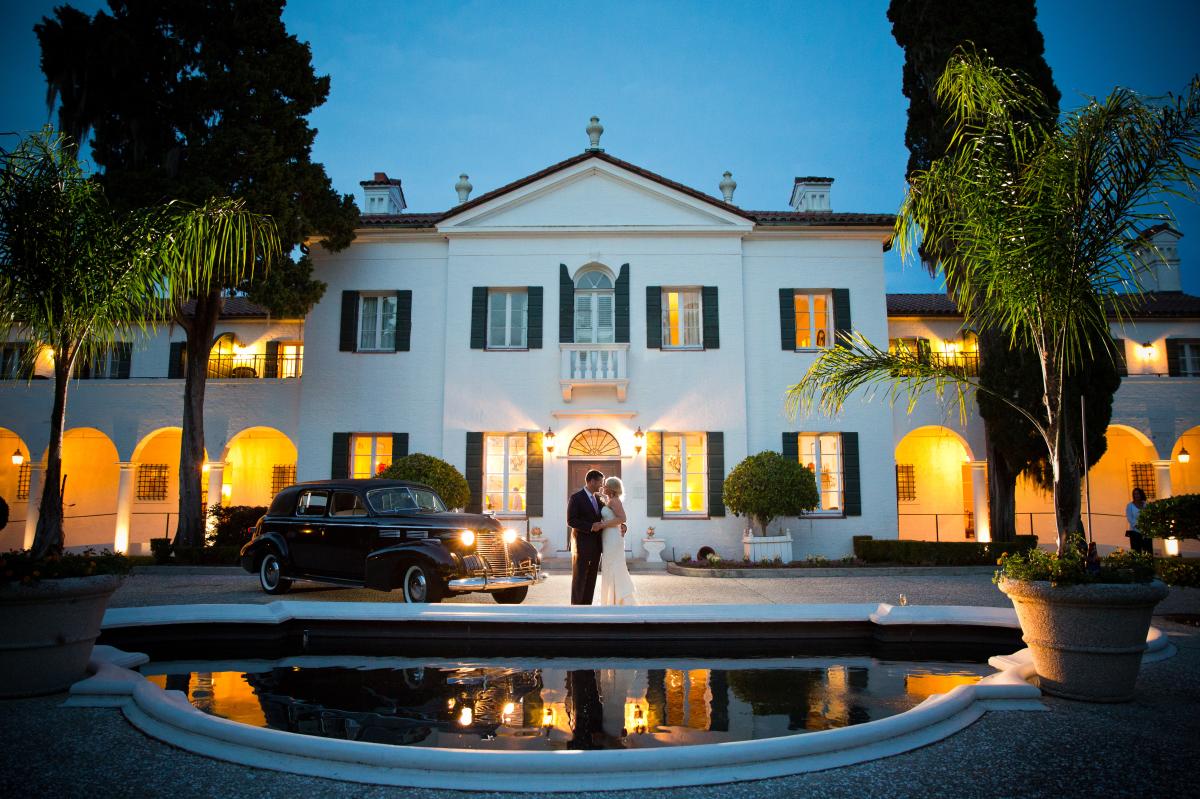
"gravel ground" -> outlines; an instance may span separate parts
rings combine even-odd
[[[702,788],[546,795],[563,798],[588,796],[720,799],[807,797],[830,799],[869,797],[1088,797],[1182,797],[1195,795],[1194,768],[1200,748],[1200,630],[1158,618],[1155,623],[1169,633],[1180,654],[1142,668],[1135,702],[1117,705],[1096,705],[1046,698],[1047,712],[993,712],[948,739],[912,752],[871,763],[791,777]],[[254,797],[258,799],[305,797],[398,797],[459,799],[482,794],[371,786],[290,775],[229,764],[186,753],[144,736],[116,710],[63,708],[61,695],[33,699],[0,701],[0,775],[24,797]],[[644,603],[846,602],[893,601],[903,592],[912,604],[967,604],[1000,606],[1007,604],[986,575],[712,580],[635,573],[634,578]],[[116,594],[113,606],[209,602],[265,602],[252,576],[223,573],[202,575],[134,574]],[[377,592],[306,586],[292,592],[296,598],[341,601],[395,601]],[[1200,613],[1200,590],[1174,590],[1159,613]],[[531,603],[566,604],[567,577],[554,577],[530,594]]]

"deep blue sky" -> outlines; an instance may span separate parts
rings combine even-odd
[[[735,203],[753,209],[785,209],[794,175],[831,175],[835,211],[892,212],[904,191],[906,100],[901,93],[902,52],[891,37],[885,0],[809,2],[499,2],[345,2],[293,0],[284,12],[289,31],[311,44],[318,73],[332,75],[331,98],[311,119],[319,130],[313,157],[324,163],[338,190],[360,196],[358,181],[379,170],[402,179],[410,211],[441,211],[456,202],[453,186],[460,171],[469,173],[477,195],[579,152],[586,146],[585,125],[593,113],[607,128],[601,146],[616,156],[715,195],[722,171],[731,169],[738,184]],[[1121,85],[1152,96],[1182,90],[1200,67],[1200,3],[1195,0],[1047,0],[1039,4],[1039,26],[1046,38],[1046,55],[1067,109]],[[48,120],[33,26],[56,3],[26,0],[0,10],[0,67],[5,77],[0,103],[0,131],[35,130]],[[1179,203],[1185,290],[1200,295],[1200,210],[1192,203]],[[919,264],[903,267],[894,252],[886,259],[889,291],[936,290]],[[89,13],[102,5],[94,1],[73,3]]]

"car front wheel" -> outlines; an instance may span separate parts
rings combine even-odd
[[[508,589],[493,592],[494,601],[500,604],[520,604],[526,599],[528,592],[528,586],[521,587]]]
[[[274,595],[286,593],[291,588],[293,581],[283,576],[281,563],[277,555],[273,552],[267,552],[259,563],[259,572],[260,586],[265,593]]]
[[[406,603],[435,603],[440,601],[442,592],[439,578],[425,565],[418,563],[414,563],[409,565],[404,569],[402,583],[403,598]]]

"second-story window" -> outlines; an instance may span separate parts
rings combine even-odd
[[[528,345],[527,337],[528,319],[528,291],[524,288],[519,289],[490,289],[488,293],[487,349],[525,349]]]
[[[1200,341],[1181,341],[1179,345],[1180,376],[1200,377]]]
[[[589,271],[581,275],[576,284],[574,299],[574,342],[579,343],[612,343],[615,339],[614,308],[615,297],[612,279],[601,271]]]
[[[664,289],[662,295],[662,347],[682,349],[689,348],[703,348],[703,337],[701,291],[698,287],[685,289]]]
[[[361,294],[360,299],[359,351],[395,351],[396,298],[395,294]]]
[[[21,342],[0,343],[0,379],[7,380],[16,380],[21,374],[21,366],[27,344]]]
[[[798,290],[794,296],[794,309],[796,338],[795,349],[825,348],[832,344],[832,324],[831,299],[829,292],[813,292]]]

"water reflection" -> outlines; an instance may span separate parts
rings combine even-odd
[[[308,735],[391,744],[480,749],[585,750],[671,746],[764,738],[836,728],[879,719],[911,708],[929,696],[977,680],[992,670],[976,663],[905,663],[864,658],[718,661],[669,664],[645,661],[567,661],[466,663],[397,661],[392,659],[300,657],[274,663],[248,662],[221,664],[152,664],[142,669],[162,687],[184,691],[198,709],[240,722]]]

